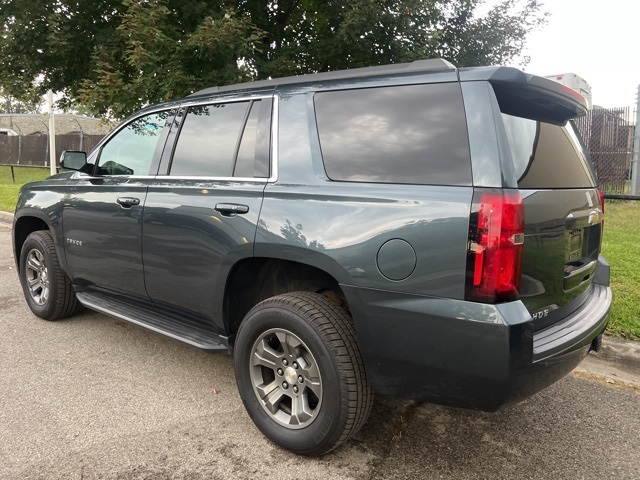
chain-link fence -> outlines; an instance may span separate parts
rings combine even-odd
[[[605,194],[630,194],[631,190],[633,141],[634,135],[633,112],[631,107],[609,109],[594,107],[587,115],[574,120],[588,149],[596,171],[600,187]]]

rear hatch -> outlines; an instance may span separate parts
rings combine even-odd
[[[525,234],[520,292],[520,298],[532,314],[536,331],[555,323],[578,308],[586,299],[594,276],[601,244],[603,212],[594,172],[588,155],[571,122],[564,122],[540,113],[536,108],[527,108],[525,104],[538,105],[544,100],[544,92],[539,92],[541,100],[537,102],[522,102],[516,109],[510,102],[501,102],[501,90],[494,87],[502,112],[501,116],[506,138],[524,204]]]

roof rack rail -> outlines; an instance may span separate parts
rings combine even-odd
[[[268,88],[273,89],[280,85],[284,85],[322,81],[327,81],[351,78],[408,73],[413,73],[456,70],[456,66],[444,59],[440,58],[434,59],[425,59],[407,63],[393,64],[369,67],[365,67],[293,76],[248,82],[226,86],[220,86],[210,87],[196,92],[188,96],[189,97],[211,94],[234,90]]]

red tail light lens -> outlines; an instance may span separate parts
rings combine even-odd
[[[516,190],[499,190],[477,189],[474,194],[469,233],[469,248],[467,260],[466,299],[491,303],[513,300],[518,298],[519,293],[524,235],[524,209],[521,194]]]

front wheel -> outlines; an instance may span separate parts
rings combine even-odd
[[[344,308],[334,304],[321,295],[308,292],[294,292],[267,299],[256,306],[248,313],[238,332],[234,354],[236,381],[245,407],[257,427],[274,443],[300,454],[321,455],[336,448],[359,430],[366,421],[373,402],[373,394],[369,386],[350,317]]]
[[[20,259],[20,271],[19,276],[27,302],[32,312],[39,317],[48,320],[58,320],[74,314],[80,309],[80,305],[70,284],[60,266],[54,241],[49,231],[37,231],[31,233],[25,241],[22,247]]]

